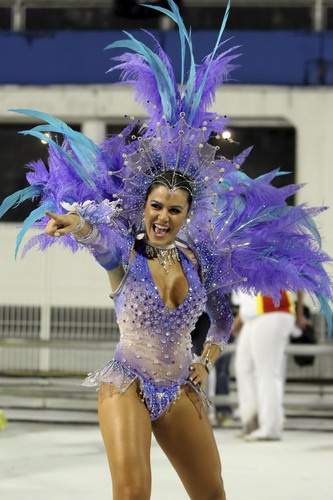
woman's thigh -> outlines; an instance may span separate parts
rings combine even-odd
[[[221,464],[217,447],[211,426],[201,400],[192,388],[184,387],[180,399],[163,415],[153,423],[153,432],[159,444],[166,454],[179,476],[191,499],[196,500],[225,500],[225,496],[221,474]]]
[[[99,423],[107,454],[112,478],[114,499],[138,498],[143,499],[150,498],[151,482],[150,457],[151,437],[152,430],[150,418],[146,408],[139,398],[138,386],[135,381],[122,395],[112,386],[108,384],[102,384],[99,392],[98,405]]]

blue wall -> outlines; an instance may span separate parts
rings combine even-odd
[[[123,33],[114,31],[106,32],[72,32],[68,31],[42,34],[30,33],[19,33],[0,31],[0,84],[35,84],[42,85],[71,83],[75,84],[108,83],[117,80],[118,73],[105,73],[113,63],[109,60],[117,51],[103,51],[104,47],[113,41],[126,37]],[[328,60],[325,80],[326,84],[333,84],[333,32],[316,33],[312,32],[280,32],[226,31],[224,38],[234,37],[226,46],[242,45],[240,51],[243,55],[239,60],[241,67],[231,74],[235,81],[244,84],[268,84],[301,85],[305,83],[318,83],[317,61],[321,58]],[[193,41],[196,61],[200,62],[203,56],[212,51],[218,32],[210,31],[193,32]],[[179,69],[179,40],[177,31],[155,33],[172,60],[177,70]],[[149,43],[149,38],[141,32],[131,32],[137,37]]]

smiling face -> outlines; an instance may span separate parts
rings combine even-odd
[[[147,199],[144,211],[144,220],[148,239],[152,244],[157,246],[162,245],[167,245],[173,243],[187,216],[189,208],[188,193],[182,189],[177,189],[171,195],[168,188],[162,185],[157,184],[150,193]]]

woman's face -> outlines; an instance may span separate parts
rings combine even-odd
[[[189,204],[187,192],[182,189],[177,189],[171,195],[168,188],[162,185],[157,185],[148,196],[144,211],[144,219],[146,231],[149,240],[152,244],[157,246],[162,245],[167,245],[173,243],[187,216],[189,208]]]

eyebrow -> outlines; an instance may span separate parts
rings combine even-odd
[[[156,203],[162,206],[163,206],[163,203],[159,202],[161,201],[155,200],[151,200],[150,203]],[[184,207],[180,205],[174,205],[168,208],[178,208],[183,209]]]

